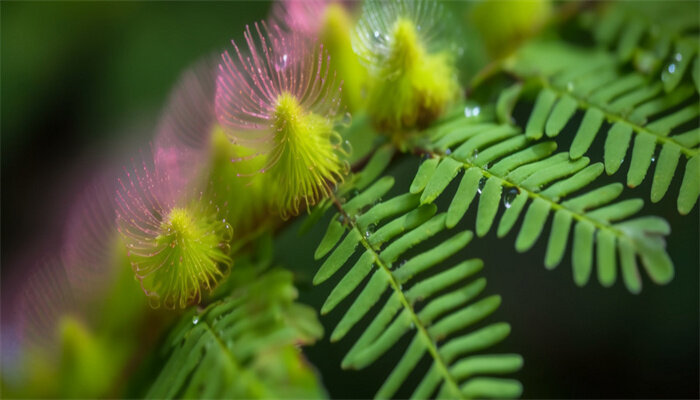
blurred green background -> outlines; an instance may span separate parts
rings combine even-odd
[[[2,2],[1,10],[2,198],[2,290],[11,275],[22,273],[24,256],[60,241],[62,220],[85,176],[97,166],[120,158],[151,140],[160,110],[183,68],[202,56],[225,47],[231,38],[240,39],[245,24],[264,18],[270,5],[265,2],[72,2]],[[664,202],[646,207],[645,212],[658,214],[668,219],[673,227],[668,249],[676,265],[676,279],[666,287],[655,286],[646,279],[642,296],[630,296],[619,283],[612,289],[602,289],[596,282],[578,290],[571,281],[571,265],[566,262],[550,273],[543,268],[544,240],[525,256],[514,252],[512,236],[499,241],[493,233],[469,245],[459,256],[483,258],[486,264],[484,272],[489,281],[488,292],[502,294],[504,301],[496,317],[513,324],[512,336],[497,348],[496,352],[519,352],[525,357],[525,367],[517,376],[525,385],[524,397],[698,397],[699,353],[698,238],[698,206],[689,216],[679,217],[668,195]],[[341,372],[339,363],[351,340],[332,346],[326,338],[305,352],[320,371],[330,395],[337,398],[370,397],[395,361],[396,352],[364,371]],[[287,227],[277,244],[279,262],[298,272],[302,300],[318,308],[333,284],[312,288],[307,281],[319,263],[313,261],[313,250],[326,225],[321,222],[303,242],[296,237],[298,222]],[[399,179],[396,188],[405,189],[418,160],[404,160],[391,170]],[[631,193],[647,199],[650,179]],[[336,313],[322,319],[328,333],[339,317]],[[669,193],[677,193],[677,181]]]

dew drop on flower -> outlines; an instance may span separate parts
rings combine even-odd
[[[341,151],[345,154],[348,155],[352,153],[352,146],[350,142],[351,141],[346,140],[342,143],[341,147]]]
[[[342,125],[346,127],[350,126],[352,122],[352,115],[348,112],[346,112],[343,117],[342,121]]]
[[[287,68],[288,62],[288,54],[285,54],[281,56],[275,66],[277,71],[281,71]]]

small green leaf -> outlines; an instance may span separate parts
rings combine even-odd
[[[496,105],[496,114],[498,121],[504,124],[513,124],[512,115],[512,111],[522,91],[523,87],[522,83],[517,83],[502,91],[498,98]]]
[[[593,237],[595,230],[595,226],[587,221],[579,221],[574,228],[574,241],[572,257],[572,262],[574,282],[579,286],[584,286],[589,280],[592,268],[593,242]]]
[[[571,145],[570,152],[570,157],[573,159],[578,159],[587,151],[593,141],[601,126],[605,115],[599,110],[595,108],[591,108],[587,110]]]
[[[547,121],[545,131],[548,137],[554,137],[558,135],[573,115],[578,107],[578,103],[575,99],[568,95],[564,95],[559,100],[554,107]]]
[[[596,237],[597,247],[598,278],[600,283],[605,287],[609,287],[614,284],[616,277],[616,237],[610,230],[599,230]]]
[[[604,160],[606,172],[609,176],[618,170],[622,163],[625,155],[627,151],[632,134],[633,129],[630,125],[623,122],[616,122],[610,129],[608,133],[604,147]]]
[[[323,305],[321,310],[321,314],[326,314],[331,311],[359,285],[372,269],[374,261],[373,255],[370,251],[366,251],[358,260],[355,264],[331,292]]]
[[[651,193],[651,201],[655,203],[661,200],[667,191],[676,169],[680,156],[681,148],[677,145],[668,141],[662,147],[656,167],[653,179]]]
[[[698,45],[697,40],[681,40],[676,43],[675,51],[669,64],[662,71],[661,77],[664,84],[664,88],[666,92],[669,92],[676,88],[681,81],[686,71],[692,60],[692,57],[696,54]]]
[[[492,224],[501,201],[501,196],[502,188],[499,180],[491,178],[487,180],[485,185],[482,190],[479,202],[476,221],[476,232],[479,237],[484,236],[489,230]]]
[[[685,215],[691,211],[697,201],[700,194],[700,155],[695,155],[687,161],[684,175],[677,202],[677,207],[680,214]]]
[[[629,18],[623,29],[619,40],[617,52],[619,61],[626,61],[630,60],[637,45],[641,39],[646,27],[645,23],[641,19],[635,18]]]
[[[410,187],[410,193],[416,194],[421,192],[425,187],[429,181],[436,169],[438,164],[439,160],[438,158],[432,158],[422,162],[416,175]]]
[[[358,179],[355,183],[355,187],[360,190],[363,189],[375,180],[381,175],[389,164],[395,152],[394,146],[389,145],[385,145],[378,148],[358,175]]]
[[[528,250],[533,246],[543,229],[550,210],[550,206],[548,202],[537,197],[531,204],[525,216],[523,224],[516,240],[515,247],[518,252],[523,252]]]
[[[507,208],[502,217],[498,227],[497,236],[501,238],[508,234],[517,221],[518,218],[523,208],[527,201],[528,197],[526,193],[522,192],[517,194],[514,200],[505,206]]]
[[[565,252],[572,220],[572,214],[567,212],[564,210],[558,210],[555,214],[553,220],[552,230],[550,234],[545,257],[545,267],[548,269],[552,269],[559,265],[564,256]]]
[[[313,284],[317,285],[323,282],[329,278],[345,263],[355,250],[361,239],[361,235],[356,230],[351,230],[342,241],[325,261],[319,269],[313,279]]]
[[[343,207],[346,214],[353,215],[363,208],[372,204],[377,201],[389,191],[393,186],[395,181],[393,177],[389,176],[385,176],[378,180],[365,190],[348,201]]]
[[[447,157],[441,161],[433,175],[421,195],[421,204],[432,203],[444,190],[447,186],[456,176],[463,166],[463,164],[449,157]]]
[[[446,225],[449,229],[453,227],[461,220],[477,192],[480,179],[482,178],[482,174],[480,168],[472,167],[466,171],[462,178],[456,193],[451,202],[447,212]]]
[[[340,239],[345,231],[345,227],[337,220],[338,216],[336,214],[331,221],[328,226],[327,230],[317,248],[314,255],[314,259],[317,260],[325,256],[329,251],[333,249]]]
[[[627,185],[633,188],[639,185],[643,180],[651,163],[652,156],[656,147],[656,140],[655,136],[641,132],[639,132],[635,138],[630,166],[627,177]]]
[[[535,106],[526,126],[525,133],[528,138],[537,139],[541,138],[544,132],[545,123],[553,106],[557,96],[552,90],[545,88],[539,94],[535,103]]]

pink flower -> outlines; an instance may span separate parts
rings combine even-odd
[[[202,291],[212,290],[224,275],[231,263],[228,253],[232,232],[231,226],[224,220],[218,218],[219,209],[214,198],[205,195],[199,181],[187,181],[179,169],[167,169],[171,162],[165,162],[158,166],[154,165],[153,158],[145,158],[140,162],[134,162],[132,169],[125,169],[116,194],[116,217],[118,230],[124,240],[133,270],[149,300],[152,307],[159,307],[162,303],[168,308],[183,308],[202,299]],[[154,151],[155,158],[161,160],[178,159],[177,149],[158,149]]]
[[[286,93],[297,99],[304,110],[320,115],[328,119],[333,119],[338,111],[340,96],[340,88],[335,76],[329,69],[330,58],[321,45],[312,44],[305,38],[296,34],[284,34],[276,24],[269,28],[265,22],[254,23],[254,30],[247,26],[244,34],[249,53],[241,52],[237,44],[232,41],[235,51],[234,58],[227,50],[222,54],[217,83],[216,100],[216,114],[220,123],[229,130],[234,142],[245,145],[264,148],[270,152],[270,146],[283,145],[275,142],[274,114],[279,96]]]
[[[248,147],[265,156],[265,163],[258,171],[262,173],[269,171],[275,184],[274,191],[270,193],[283,217],[298,213],[302,205],[313,205],[320,197],[329,195],[333,187],[345,172],[343,163],[338,154],[342,139],[333,127],[340,102],[340,85],[330,67],[330,58],[323,47],[296,33],[283,33],[277,25],[269,27],[263,22],[252,27],[247,26],[244,34],[248,50],[244,53],[234,41],[234,57],[227,51],[222,54],[217,83],[215,107],[217,118],[232,142]]]

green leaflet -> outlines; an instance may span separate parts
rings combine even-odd
[[[282,397],[287,398],[324,396],[324,392],[312,369],[304,367],[297,344],[311,344],[323,335],[323,330],[313,309],[294,302],[296,291],[292,284],[292,274],[286,270],[275,269],[260,273],[258,266],[242,263],[232,273],[241,275],[244,286],[234,288],[231,295],[210,305],[200,313],[190,312],[185,314],[165,342],[164,353],[167,357],[164,367],[152,385],[146,397],[151,398],[175,398],[188,397],[211,398],[230,398],[234,397],[257,398]],[[255,277],[251,286],[250,277]]]
[[[336,310],[344,299],[349,305],[332,334],[331,341],[342,340],[362,319],[371,318],[371,322],[346,354],[342,364],[343,368],[363,368],[375,362],[404,336],[409,334],[413,338],[404,355],[377,393],[377,398],[389,398],[399,389],[422,358],[430,357],[433,367],[417,386],[413,397],[431,396],[438,391],[446,396],[466,398],[487,393],[518,397],[523,389],[520,383],[509,379],[474,377],[477,373],[498,375],[516,372],[523,364],[519,355],[478,355],[465,364],[460,357],[502,341],[510,331],[508,324],[493,323],[470,333],[461,332],[492,314],[500,304],[500,296],[478,297],[485,287],[485,278],[470,279],[484,267],[480,260],[465,260],[437,273],[431,272],[464,248],[474,238],[471,231],[446,232],[447,213],[437,213],[437,207],[431,203],[464,166],[456,159],[435,157],[423,162],[411,188],[421,193],[400,195],[371,205],[369,209],[354,207],[347,209],[352,200],[348,201],[341,210],[348,232],[344,239],[337,239],[338,219],[333,218],[316,254],[328,253],[329,242],[339,243],[326,258],[315,278],[315,284],[324,281],[340,270],[355,251],[361,254],[331,292],[322,309],[323,314]],[[447,237],[432,248],[414,255],[412,248],[441,233]],[[364,198],[377,182],[355,197]],[[391,293],[386,301],[381,301],[386,290]],[[443,139],[452,140],[449,133]],[[479,189],[477,181],[472,191]],[[466,142],[471,134],[462,137]]]
[[[498,236],[503,237],[514,227],[520,216],[524,215],[515,243],[516,251],[523,252],[529,250],[545,230],[550,214],[554,214],[544,265],[551,270],[561,262],[570,237],[572,244],[572,261],[574,281],[579,285],[587,283],[596,265],[598,269],[597,276],[602,285],[611,286],[618,276],[615,270],[618,254],[631,251],[632,257],[641,259],[644,265],[654,265],[647,272],[666,271],[653,281],[664,284],[672,275],[673,267],[663,246],[651,246],[640,238],[648,234],[658,240],[666,234],[662,231],[647,232],[643,226],[635,223],[641,219],[629,219],[641,210],[643,202],[640,198],[614,202],[623,189],[621,184],[612,184],[582,193],[578,193],[603,173],[604,167],[599,163],[590,165],[587,157],[571,160],[566,153],[551,154],[555,147],[544,143],[532,144],[521,141],[521,148],[507,155],[489,160],[494,166],[478,166],[478,160],[455,152],[448,156],[435,156],[440,160],[424,187],[432,189],[427,199],[436,199],[455,176],[455,161],[461,161],[465,171],[447,212],[446,223],[448,227],[455,227],[478,192],[478,206],[476,210],[476,234],[482,237],[491,229],[502,203],[505,209],[498,227]],[[477,125],[469,125],[470,134],[466,142],[478,142],[479,138],[499,131],[497,127],[485,122],[480,130]],[[631,270],[638,268],[628,261],[623,267],[629,271],[623,278],[631,291],[637,291],[638,285],[630,280]],[[483,141],[484,146],[476,148],[477,154],[483,154],[511,138],[505,138],[498,142]],[[690,174],[688,187],[681,192],[692,192],[693,178]],[[595,246],[601,249],[594,258]],[[459,137],[457,129],[452,135]],[[577,193],[574,197],[568,197],[570,193]],[[444,164],[450,168],[440,168]]]

